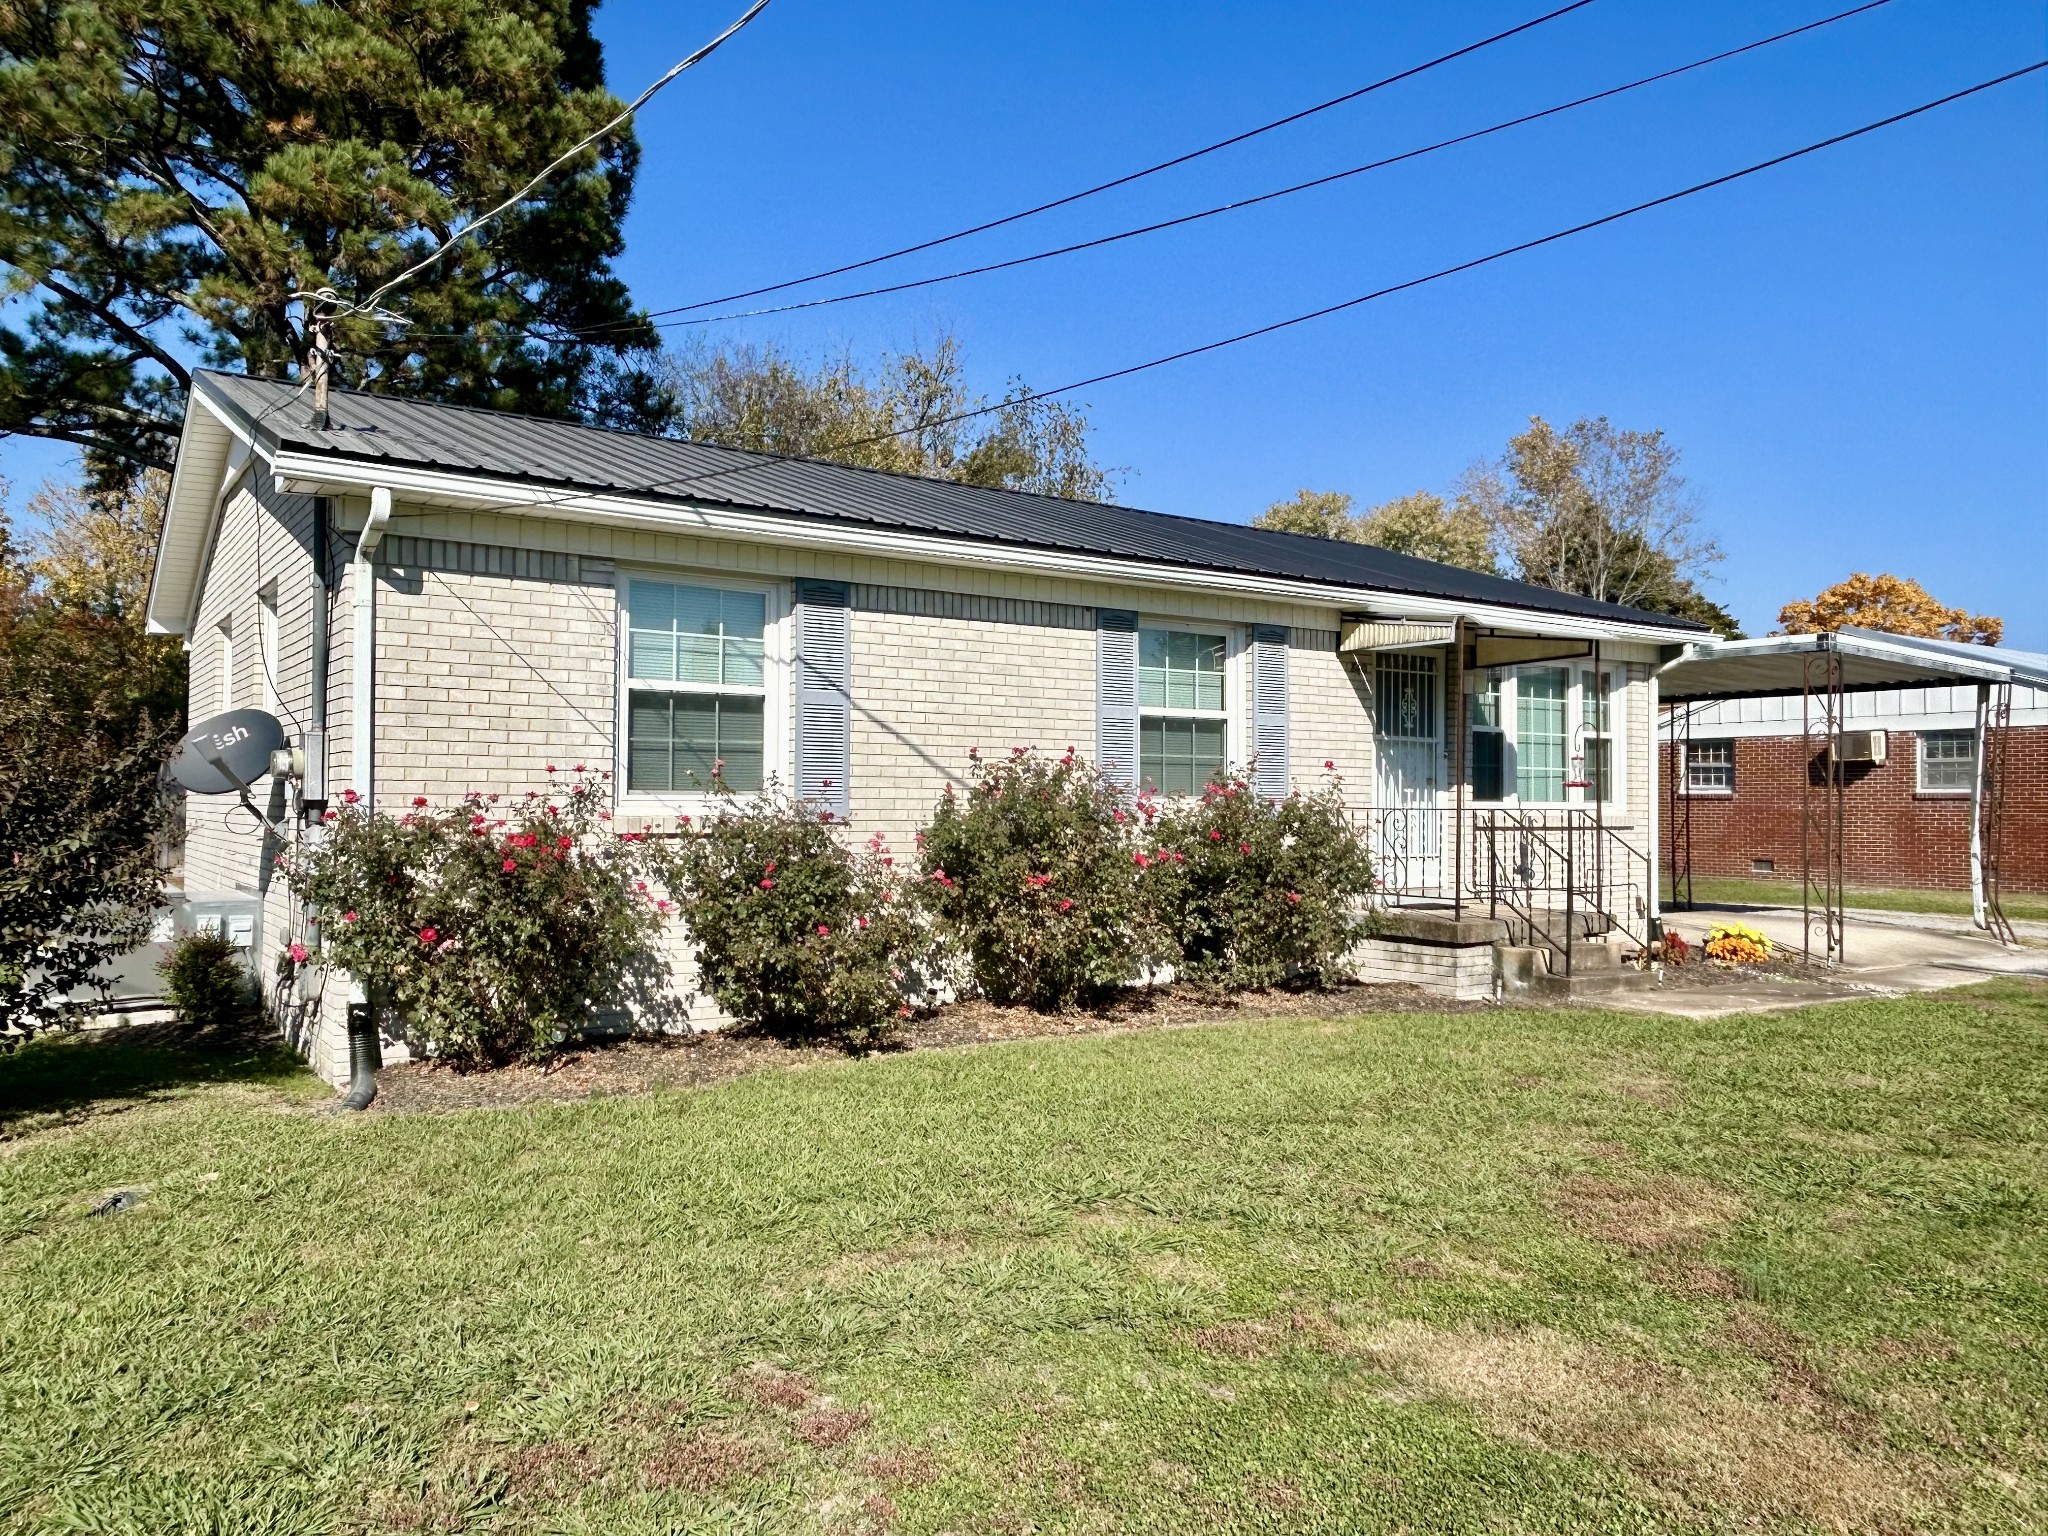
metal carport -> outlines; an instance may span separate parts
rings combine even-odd
[[[1849,627],[1833,633],[1780,636],[1688,646],[1658,671],[1659,702],[1666,715],[1665,737],[1677,744],[1678,767],[1668,788],[1668,818],[1673,904],[1690,903],[1690,798],[1680,793],[1692,705],[1718,700],[1798,694],[1802,700],[1802,732],[1810,769],[1801,789],[1801,872],[1807,955],[1811,958],[1816,920],[1822,930],[1824,960],[1839,962],[1843,945],[1844,772],[1836,744],[1846,720],[1842,701],[1847,693],[1923,685],[1974,685],[1977,693],[1977,768],[1972,788],[1970,857],[1974,921],[2006,944],[2015,937],[1998,904],[1998,855],[2002,835],[2003,763],[2013,683],[2048,687],[2048,656]]]

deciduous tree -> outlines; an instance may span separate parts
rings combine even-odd
[[[1844,627],[1856,627],[1912,636],[1996,646],[2003,638],[2003,621],[1999,617],[1971,615],[1966,610],[1941,604],[1918,582],[1893,575],[1856,573],[1819,593],[1815,599],[1787,603],[1777,616],[1783,633],[1833,632]]]
[[[1698,586],[1722,557],[1721,550],[1699,527],[1696,498],[1679,472],[1680,452],[1660,430],[1617,429],[1607,418],[1582,418],[1561,433],[1539,416],[1509,443],[1502,458],[1473,466],[1459,485],[1457,499],[1488,526],[1509,570],[1521,580],[1605,601],[1710,623],[1731,637],[1738,634],[1731,617],[1705,597]]]
[[[1291,500],[1274,503],[1252,520],[1255,527],[1373,545],[1402,553],[1492,574],[1497,569],[1490,530],[1475,509],[1463,503],[1447,503],[1435,493],[1419,491],[1390,500],[1362,513],[1352,513],[1353,498],[1343,493],[1303,489]]]
[[[1089,424],[1084,410],[1051,400],[1026,400],[1027,387],[1015,379],[996,410],[967,422],[949,419],[991,403],[968,385],[961,346],[951,334],[942,334],[932,345],[883,356],[877,365],[864,365],[846,350],[812,365],[775,345],[704,346],[667,355],[663,386],[676,403],[681,433],[697,441],[1082,500],[1112,501],[1116,471],[1095,464],[1088,451]]]
[[[590,26],[591,0],[353,0],[349,5],[284,0],[29,0],[0,6],[0,262],[20,306],[0,334],[0,429],[76,442],[101,483],[171,460],[180,401],[194,362],[276,377],[307,360],[304,289],[364,297],[616,113]],[[340,321],[335,335],[346,382],[378,391],[643,425],[663,420],[666,404],[634,356],[655,339],[612,270],[638,153],[629,134],[619,134],[556,175],[529,202],[436,264],[396,299],[412,324],[397,332],[367,315]],[[594,338],[561,346],[534,339],[536,333]]]
[[[16,540],[0,508],[0,1048],[66,1016],[69,998],[105,960],[142,940],[163,885],[159,856],[171,827],[170,808],[158,788],[158,770],[183,728],[184,658],[176,640],[143,634],[140,600],[163,498],[159,476],[126,499],[48,488],[30,503],[47,525],[27,547]]]

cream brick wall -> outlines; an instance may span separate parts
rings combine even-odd
[[[295,741],[312,720],[313,608],[320,598],[314,583],[313,498],[279,493],[268,475],[245,472],[224,499],[211,560],[190,636],[188,707],[194,721],[228,707],[261,708],[274,700],[288,738]],[[257,902],[260,914],[257,948],[252,960],[272,1017],[324,1077],[345,1076],[346,983],[338,978],[314,975],[310,992],[276,985],[278,955],[287,944],[305,937],[304,923],[274,860],[302,835],[281,785],[276,785],[264,809],[287,828],[283,839],[264,833],[233,796],[189,796],[184,861],[185,895],[196,904],[225,900]],[[330,741],[339,735],[346,760],[346,594],[332,600],[341,652],[329,665]],[[274,672],[264,664],[258,607],[265,593],[276,598],[277,636]],[[221,697],[226,624],[235,646],[232,696]]]
[[[472,790],[507,793],[543,786],[545,765],[611,767],[614,737],[616,597],[608,578],[601,584],[526,579],[379,562],[376,614],[375,797],[379,808],[403,807],[417,794],[442,803]]]
[[[851,815],[862,835],[878,831],[899,850],[910,850],[913,832],[928,819],[947,782],[965,782],[972,747],[996,756],[1022,744],[1058,753],[1071,745],[1089,757],[1094,754],[1096,642],[1094,630],[864,611],[851,614]]]

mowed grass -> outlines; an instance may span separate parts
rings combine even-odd
[[[1796,879],[1766,878],[1698,877],[1692,881],[1692,900],[1713,905],[1800,906],[1802,888]],[[1850,909],[1971,916],[1971,897],[1968,891],[1873,888],[1847,888],[1843,904]],[[2001,897],[2001,909],[2010,920],[2048,920],[2048,895],[2009,892]],[[1670,910],[1671,896],[1666,891],[1666,909]]]
[[[39,1044],[1,1064],[0,1277],[0,1530],[163,1532],[2037,1531],[2048,1527],[2048,991],[2006,981],[1985,989],[1705,1023],[1581,1012],[1493,1012],[1237,1024],[915,1054],[764,1074],[711,1090],[559,1107],[341,1119],[308,1112],[325,1092],[260,1060],[118,1111],[53,1117],[34,1106],[86,1042]],[[147,1186],[140,1206],[117,1216],[86,1214],[107,1189]]]

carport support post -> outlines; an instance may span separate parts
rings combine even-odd
[[[1977,688],[1974,764],[1971,788],[1969,861],[1973,925],[1982,930],[1988,927],[1986,905],[1983,812],[1986,766],[1987,725],[1990,711],[1991,684],[1979,681]]]

